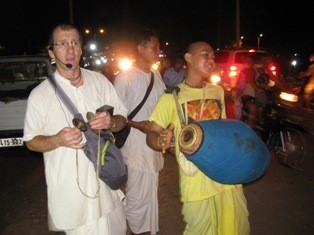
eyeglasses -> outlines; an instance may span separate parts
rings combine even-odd
[[[80,42],[78,41],[73,41],[69,42],[65,42],[55,43],[51,45],[56,46],[60,48],[61,49],[65,49],[69,47],[70,46],[76,48],[80,47]]]

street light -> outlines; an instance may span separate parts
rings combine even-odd
[[[260,34],[257,39],[257,48],[261,47],[260,46],[260,38],[263,37],[263,34]]]
[[[240,48],[241,48],[243,44],[244,36],[241,36],[240,39],[239,44]]]
[[[102,46],[97,44],[102,44],[97,41],[97,35],[103,35],[105,34],[105,30],[104,28],[100,28],[93,30],[86,28],[83,32],[86,37],[90,39],[93,37],[92,42],[87,42],[86,46],[92,51],[94,52],[98,51],[98,48],[102,48]]]
[[[93,33],[94,43],[96,43],[96,37],[97,33],[102,34],[104,35],[105,33],[105,29],[101,28],[99,28],[96,32],[96,29]],[[91,34],[91,30],[89,29],[85,29],[84,32],[86,35],[90,35]]]

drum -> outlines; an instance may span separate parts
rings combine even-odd
[[[210,120],[197,122],[186,125],[181,131],[178,138],[180,151],[206,175],[214,181],[225,184],[239,184],[248,183],[261,177],[266,171],[269,165],[270,159],[270,154],[265,144],[257,134],[245,123],[237,120],[221,119],[217,120]]]

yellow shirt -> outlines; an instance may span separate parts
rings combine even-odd
[[[178,115],[175,101],[173,95],[164,93],[160,98],[149,120],[155,122],[162,127],[165,128],[171,123],[173,123],[175,127],[174,134],[176,138],[176,155],[177,161],[180,167],[180,182],[181,198],[182,202],[196,201],[205,199],[220,193],[225,190],[236,187],[236,185],[229,185],[217,183],[209,178],[196,167],[192,162],[188,161],[184,155],[180,153],[177,139],[181,130],[180,120]],[[195,121],[215,119],[226,119],[224,96],[224,92],[222,87],[210,84],[206,84],[203,88],[192,88],[182,83],[177,86],[181,89],[178,95],[178,100],[181,106],[184,116],[187,110],[189,120],[191,118]]]

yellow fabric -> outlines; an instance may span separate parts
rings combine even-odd
[[[203,173],[191,162],[187,160],[183,154],[179,152],[179,148],[177,139],[181,130],[180,121],[177,112],[175,101],[172,94],[163,94],[160,98],[149,120],[155,122],[165,129],[172,122],[175,127],[174,132],[176,139],[176,156],[179,166],[181,199],[183,206],[182,212],[187,226],[184,235],[244,235],[249,234],[249,230],[248,213],[246,204],[246,200],[243,193],[242,185],[227,185],[218,183],[210,179]],[[178,98],[184,112],[186,101],[187,107],[189,117],[199,122],[200,118],[200,108],[202,104],[204,100],[204,110],[201,120],[218,119],[226,119],[224,99],[224,92],[222,88],[218,86],[207,84],[204,90],[203,89],[191,88],[183,84],[179,85],[180,90]]]
[[[247,219],[248,215],[248,211],[246,205],[246,200],[244,196],[242,187],[240,187],[224,191],[224,192],[205,200],[193,202],[184,203],[182,211],[187,225],[183,234],[184,235],[250,235],[250,226]]]
[[[205,199],[214,195],[218,194],[223,191],[235,187],[234,185],[224,185],[213,181],[201,172],[192,162],[188,161],[184,155],[179,152],[178,142],[176,141],[176,153],[177,160],[180,166],[180,178],[181,200],[184,202],[196,201]],[[224,92],[222,88],[218,86],[207,84],[204,90],[201,88],[191,88],[181,83],[179,86],[180,90],[178,98],[184,112],[185,108],[184,107],[185,99],[188,105],[189,117],[194,117],[194,120],[198,121],[201,103],[204,95],[205,102],[202,120],[226,118],[224,99]],[[177,140],[177,138],[181,130],[180,121],[177,112],[174,98],[173,98],[172,94],[163,94],[160,98],[153,112],[150,117],[150,121],[154,121],[159,125],[165,128],[172,122],[175,126],[174,132]]]

